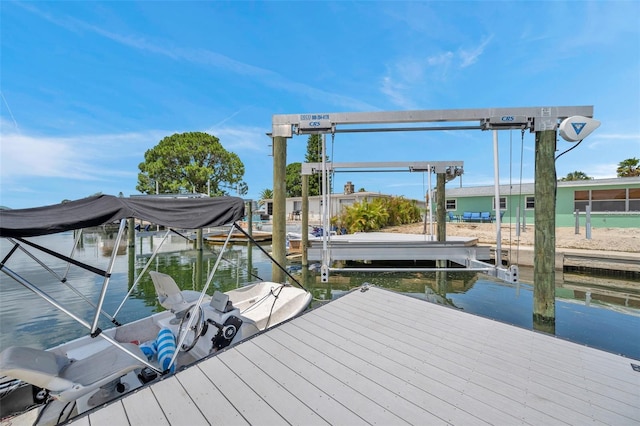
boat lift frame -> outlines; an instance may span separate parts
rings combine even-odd
[[[378,132],[454,130],[494,130],[494,159],[496,194],[498,194],[497,130],[528,129],[533,132],[557,131],[560,120],[576,116],[593,117],[593,106],[552,106],[550,107],[521,107],[466,109],[360,112],[290,114],[278,114],[272,116],[272,132],[268,134],[273,140],[274,168],[274,205],[273,238],[274,254],[277,261],[284,261],[285,254],[284,250],[286,226],[284,206],[286,197],[284,186],[275,184],[284,173],[285,164],[282,158],[286,158],[286,140],[296,135]],[[499,224],[498,220],[496,266],[501,258]],[[474,259],[466,266],[472,268],[483,268],[486,264],[478,265]],[[405,127],[394,127],[372,126],[389,124],[413,124]],[[449,125],[432,124],[427,126],[416,126],[415,123],[446,123],[460,123]],[[555,255],[555,252],[542,254],[545,258],[553,259]],[[507,270],[505,276],[511,283],[514,277]],[[323,139],[323,163],[326,163],[324,137]],[[323,181],[326,177],[326,169],[322,169]],[[494,202],[499,203],[499,195]]]

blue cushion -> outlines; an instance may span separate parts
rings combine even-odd
[[[175,363],[169,368],[170,362],[176,351],[176,344],[175,337],[169,328],[162,328],[159,333],[156,341],[158,350],[157,355],[160,368],[165,372],[168,368],[170,372],[175,372]]]
[[[141,343],[139,346],[142,351],[146,356],[148,360],[152,360],[156,354],[157,352],[157,343],[154,339],[154,341],[149,341]]]

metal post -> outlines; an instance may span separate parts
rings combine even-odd
[[[535,329],[555,334],[555,239],[556,183],[555,160],[556,130],[544,130],[535,133],[535,178],[534,259],[534,286],[533,321]]]
[[[519,238],[520,236],[520,206],[517,206],[516,209],[516,237]]]
[[[501,229],[500,206],[499,177],[499,168],[498,145],[498,135],[497,130],[493,130],[494,161],[494,184],[495,192],[494,190],[496,222],[496,243],[495,266],[502,266],[501,239]]]
[[[308,252],[308,240],[309,218],[308,216],[309,212],[309,175],[302,175],[302,184],[301,229],[301,251],[302,257],[301,262],[303,270],[308,266],[308,260],[307,256]]]
[[[287,151],[286,146],[287,141],[285,137],[276,137],[273,138],[273,184],[272,237],[273,259],[284,266],[286,259],[286,155]],[[277,282],[284,282],[284,273],[276,265],[272,265],[272,281]]]
[[[586,234],[586,239],[590,240],[591,238],[591,206],[587,204],[586,209],[586,226],[585,230]]]
[[[434,228],[433,225],[433,195],[431,178],[432,174],[432,169],[430,164],[428,167],[428,206],[427,206],[429,214],[429,237],[430,241],[433,241]]]
[[[575,234],[577,235],[580,233],[579,228],[580,228],[579,221],[579,209],[576,209],[574,215],[575,213]]]
[[[328,282],[329,274],[329,264],[330,262],[328,250],[329,228],[329,218],[328,203],[329,205],[327,190],[327,178],[328,180],[326,162],[326,137],[323,133],[322,138],[322,217],[323,239],[323,244],[321,272],[321,282]]]

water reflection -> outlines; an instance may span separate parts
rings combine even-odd
[[[321,283],[318,273],[292,267],[292,274],[313,293],[315,306],[338,297],[366,282],[414,297],[532,330],[532,286],[526,283],[530,271],[521,268],[521,278],[525,283],[509,285],[472,272],[334,273],[328,283]],[[640,359],[640,282],[568,275],[557,273],[556,333],[559,337]],[[0,273],[0,286],[2,293],[0,300],[0,350],[12,344],[45,348],[86,334],[87,330],[4,275]],[[172,234],[165,243],[150,269],[170,274],[182,289],[201,290],[222,246],[205,244],[203,250],[196,250],[192,241]],[[134,247],[128,248],[126,242],[117,248],[119,255],[114,266],[109,293],[105,303],[105,311],[114,313],[160,242],[161,234],[147,233],[136,238]],[[266,256],[254,247],[245,245],[233,245],[225,253],[209,291],[226,291],[257,279],[270,280],[271,264]],[[88,320],[93,318],[93,308],[60,284],[56,278],[36,265],[28,256],[17,252],[8,263],[9,267],[31,281],[40,284],[47,293],[57,298],[69,309]],[[123,323],[144,317],[163,309],[157,302],[153,284],[148,274],[144,274],[116,319]],[[114,249],[113,238],[103,232],[85,233],[76,249],[76,258],[104,268],[108,261],[107,255]],[[65,262],[45,256],[46,261],[53,261],[54,270],[69,281],[92,301],[97,301],[103,279],[74,266],[68,268]],[[74,238],[71,232],[34,239],[63,253],[71,253]],[[10,247],[4,239],[0,243],[0,255],[5,256]],[[104,318],[99,327],[108,328],[111,324]]]

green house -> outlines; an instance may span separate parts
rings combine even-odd
[[[575,212],[579,211],[580,224],[584,225],[587,205],[591,210],[591,223],[593,227],[640,227],[640,177],[631,177],[627,178],[599,179],[573,181],[558,181],[556,200],[556,227],[569,227],[575,225]],[[494,203],[495,195],[495,186],[466,187],[458,188],[446,186],[446,208],[450,218],[454,220],[468,220],[469,213],[490,213],[491,217],[495,217]],[[515,183],[511,185],[500,185],[499,190],[501,215],[503,223],[517,223],[518,219],[527,224],[534,224],[535,192],[534,183]]]

